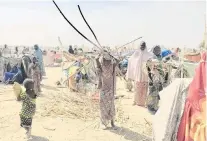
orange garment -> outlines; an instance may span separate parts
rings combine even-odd
[[[187,98],[186,100],[184,112],[181,121],[178,131],[177,137],[177,141],[206,141],[206,94],[206,53],[205,53],[201,56],[202,60],[196,70],[196,73],[190,85]]]

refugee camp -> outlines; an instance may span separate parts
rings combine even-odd
[[[0,2],[0,13],[1,17],[0,28],[1,32],[0,37],[0,141],[206,141],[206,71],[207,35],[206,12],[206,1],[63,1],[53,0],[51,1],[18,1],[12,2],[8,1]]]

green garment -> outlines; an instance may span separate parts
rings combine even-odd
[[[21,108],[20,116],[26,118],[31,118],[35,115],[36,105],[36,99],[33,99],[29,97],[29,94],[28,96],[24,90],[22,93],[21,91],[20,97],[23,103],[22,104],[22,110]]]

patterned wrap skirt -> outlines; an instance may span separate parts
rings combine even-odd
[[[20,115],[20,126],[24,128],[27,127],[25,128],[30,127],[32,126],[32,118],[28,118]]]
[[[148,88],[148,82],[135,82],[135,91],[134,102],[136,105],[145,107],[146,100],[147,96]]]

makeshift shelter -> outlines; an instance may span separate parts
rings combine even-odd
[[[21,73],[22,80],[18,83],[20,83],[26,78],[28,77],[28,69],[29,65],[31,62],[31,60],[29,56],[25,55],[20,58],[8,57],[0,57],[0,81],[4,81],[5,74],[6,72],[10,72],[12,68],[14,68],[16,66],[22,71],[17,73]],[[13,83],[14,81],[18,81],[18,79],[21,79],[16,77],[19,75],[15,74],[14,75],[10,80],[7,81],[10,81],[5,83],[11,83],[9,82]]]

